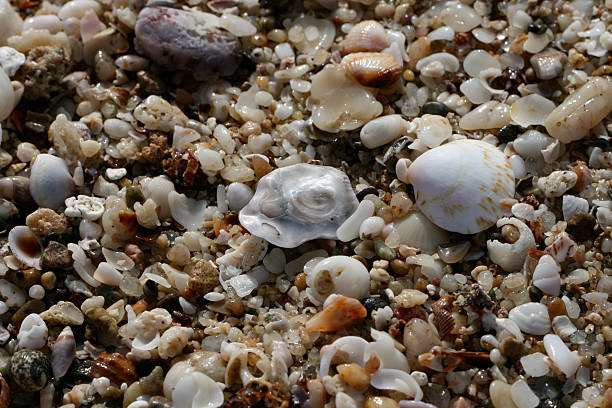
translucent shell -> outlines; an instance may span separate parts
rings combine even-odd
[[[343,59],[341,63],[345,71],[346,75],[352,78],[363,86],[382,88],[389,86],[396,82],[402,74],[402,65],[397,62],[394,57],[388,54],[369,52],[360,52],[347,55]]]
[[[365,20],[355,25],[346,36],[342,44],[342,50],[344,54],[347,54],[359,52],[366,52],[381,51],[390,45],[387,34],[383,26],[378,22],[371,20]]]

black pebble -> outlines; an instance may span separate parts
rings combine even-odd
[[[529,24],[527,28],[529,32],[531,32],[537,34],[544,34],[547,30],[547,26],[542,24]]]
[[[362,302],[364,307],[366,308],[368,315],[373,311],[384,307],[388,305],[388,304],[381,296],[375,295],[376,296],[372,296],[365,298]]]
[[[438,102],[427,102],[422,106],[421,110],[423,114],[430,114],[439,115],[444,117],[448,114],[449,110],[449,109],[445,104]]]
[[[363,200],[366,195],[373,194],[377,196],[378,196],[378,191],[375,187],[369,186],[362,190],[357,193],[356,196],[359,201]]]
[[[519,131],[519,127],[515,125],[506,125],[500,129],[497,135],[498,140],[502,143],[507,143],[514,140],[518,135]]]
[[[536,395],[541,399],[555,399],[559,398],[563,396],[562,388],[564,384],[559,380],[553,377],[547,376],[542,377],[532,378],[528,380],[528,384]]]
[[[538,288],[533,286],[531,286],[528,291],[530,299],[533,302],[539,302],[543,296],[543,292]]]

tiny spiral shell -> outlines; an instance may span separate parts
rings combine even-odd
[[[383,26],[378,22],[371,20],[365,20],[355,25],[346,36],[342,44],[342,50],[344,54],[347,54],[359,52],[375,52],[380,51],[388,47],[389,45],[387,34]]]
[[[51,358],[52,368],[54,377],[58,379],[65,375],[69,368],[75,356],[76,350],[76,342],[72,331],[70,327],[66,326],[60,333],[54,345]]]
[[[347,55],[343,59],[341,63],[344,69],[345,74],[359,83],[364,86],[382,88],[389,86],[396,82],[401,76],[403,67],[390,55],[382,53],[359,52]]]

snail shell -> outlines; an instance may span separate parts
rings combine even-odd
[[[391,85],[399,79],[402,73],[402,65],[396,61],[394,57],[388,54],[367,52],[360,52],[347,55],[343,58],[341,63],[345,71],[346,75],[353,79],[364,86],[370,87],[383,88]]]
[[[41,268],[40,262],[43,250],[42,244],[37,236],[26,226],[17,226],[10,230],[8,237],[9,246],[14,256],[21,262],[26,265],[40,270]]]
[[[51,358],[52,369],[54,377],[58,379],[65,375],[69,368],[75,356],[76,350],[76,344],[74,336],[70,326],[66,326],[60,333],[53,347]]]
[[[30,192],[35,202],[41,207],[56,209],[63,205],[66,198],[74,194],[75,190],[75,184],[63,159],[49,154],[39,154],[36,158],[31,168],[30,185]]]
[[[501,203],[503,199],[512,198],[514,194],[514,177],[511,164],[504,154],[495,147],[482,141],[464,139],[456,141],[431,149],[417,158],[408,169],[407,177],[414,188],[418,207],[433,223],[446,230],[466,234],[473,234],[489,228],[502,216],[504,211]]]
[[[347,54],[359,52],[375,52],[382,51],[390,45],[387,33],[382,25],[376,21],[372,20],[365,20],[353,26],[345,38],[342,44],[342,49],[344,54]]]
[[[336,230],[357,208],[358,202],[347,176],[342,172],[332,167],[306,164],[297,164],[274,170],[259,180],[255,194],[249,202],[239,213],[240,224],[254,235],[262,238],[275,245],[285,248],[293,248],[307,241],[317,238],[336,239]]]

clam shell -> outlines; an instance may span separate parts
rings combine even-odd
[[[382,88],[389,86],[396,82],[402,74],[402,65],[397,62],[394,57],[388,54],[365,52],[360,52],[347,55],[343,58],[341,63],[345,71],[346,75],[352,78],[363,86]]]
[[[376,52],[381,51],[389,46],[389,42],[386,31],[382,25],[376,21],[372,20],[365,20],[353,26],[345,38],[342,44],[342,51],[346,54],[361,52]]]
[[[332,167],[306,164],[297,164],[274,170],[259,180],[255,194],[249,202],[239,213],[240,224],[252,234],[262,238],[279,247],[292,248],[312,239],[321,238],[336,239],[336,230],[357,208],[358,202],[347,176],[342,172]]]
[[[511,164],[504,154],[495,147],[485,142],[465,139],[456,141],[440,146],[428,151],[417,158],[408,169],[408,179],[414,188],[418,207],[433,223],[444,229],[465,234],[472,234],[487,229],[497,221],[504,213],[500,200],[514,197],[514,177]]]
[[[30,179],[30,192],[35,202],[41,207],[56,209],[63,205],[66,198],[74,194],[75,190],[75,184],[63,159],[47,154],[39,154],[32,165]]]
[[[9,246],[13,254],[18,260],[26,265],[37,269],[41,269],[40,260],[42,255],[43,249],[42,245],[38,237],[26,226],[17,226],[10,230],[8,237]]]

